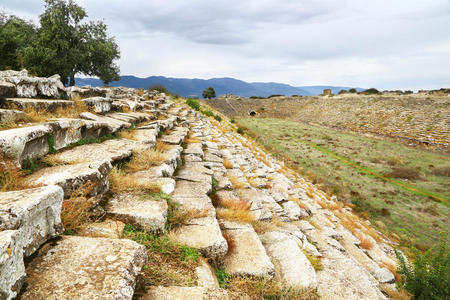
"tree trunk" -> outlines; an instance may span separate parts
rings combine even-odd
[[[75,77],[73,73],[72,75],[71,73],[70,78],[69,86],[74,86],[75,84]]]

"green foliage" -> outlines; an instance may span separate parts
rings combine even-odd
[[[16,70],[24,68],[23,52],[26,47],[33,42],[37,30],[33,24],[14,16],[8,16],[2,13],[0,23],[0,70],[11,69]]]
[[[251,96],[248,98],[253,99],[265,99],[265,97],[259,96]]]
[[[412,294],[414,299],[437,299],[442,300],[450,298],[450,255],[447,236],[441,233],[441,239],[439,243],[422,254],[417,248],[413,247],[411,249],[414,255],[412,264],[407,263],[404,257],[396,249],[396,255],[399,262],[397,273],[401,276],[402,281],[398,284]]]
[[[27,175],[31,174],[38,170],[38,164],[36,159],[26,158],[21,164],[23,173]]]
[[[82,145],[96,143],[101,143],[106,140],[118,138],[119,137],[115,134],[106,134],[108,135],[104,135],[98,138],[82,138],[76,142],[68,145],[67,148],[72,148],[76,146],[80,146]]]
[[[270,96],[266,98],[271,98],[276,97],[285,96],[281,94],[272,94],[274,95],[270,95]]]
[[[348,92],[353,93],[357,93],[357,90],[354,88],[352,88],[348,90],[350,91]]]
[[[235,123],[236,122],[235,119],[231,119],[230,121],[231,123]]]
[[[238,127],[237,129],[237,133],[242,134],[244,134],[244,129],[242,127]]]
[[[218,121],[219,122],[220,122],[222,121],[222,117],[221,116],[216,114],[214,117],[214,119]]]
[[[49,150],[48,152],[51,154],[53,154],[57,152],[57,151],[54,147],[55,142],[54,139],[54,135],[50,134],[47,138],[47,139]]]
[[[201,112],[205,115],[209,117],[213,117],[214,115],[214,113],[210,110],[201,110]]]
[[[187,260],[191,260],[195,262],[197,262],[200,255],[197,249],[186,246],[180,246],[181,254],[181,259],[186,261]]]
[[[155,84],[155,85],[150,86],[148,90],[150,91],[154,90],[159,92],[162,93],[166,93],[164,94],[168,95],[170,94],[168,90],[167,91],[166,87],[160,84]]]
[[[208,99],[215,98],[216,96],[216,95],[215,91],[213,87],[209,87],[203,91],[202,95],[204,99]]]
[[[341,90],[340,90],[338,94],[340,94],[338,95],[342,94],[348,93],[348,91],[344,89],[343,89]]]
[[[186,102],[187,106],[188,105],[195,110],[198,111],[200,110],[200,104],[198,100],[194,99],[187,99]]]
[[[107,26],[102,22],[82,22],[87,16],[86,11],[71,0],[45,0],[45,11],[40,17],[40,27],[37,31],[36,39],[24,49],[24,62],[26,67],[34,73],[40,76],[50,76],[54,74],[60,74],[63,83],[67,83],[70,76],[70,85],[74,85],[75,74],[80,73],[90,76],[97,76],[106,83],[119,79],[119,66],[113,62],[120,57],[119,49],[113,38],[106,34]]]
[[[215,270],[216,276],[220,287],[223,288],[227,288],[229,283],[231,279],[231,275],[227,273],[225,269],[224,268],[220,268]]]
[[[369,95],[378,95],[382,93],[375,88],[370,88],[362,92],[362,94]]]

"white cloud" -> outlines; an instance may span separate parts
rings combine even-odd
[[[450,85],[450,2],[445,0],[377,0],[345,0],[341,1],[325,0],[250,0],[244,1],[232,0],[224,1],[192,0],[184,2],[176,0],[128,1],[110,0],[78,0],[79,5],[85,7],[91,19],[102,19],[108,24],[110,33],[116,36],[121,48],[122,56],[120,62],[122,73],[140,76],[160,75],[178,77],[205,78],[228,76],[250,81],[272,81],[300,85],[327,84],[369,87],[373,86],[382,89],[410,89],[433,88]],[[43,1],[3,0],[6,10],[36,20],[43,8]]]

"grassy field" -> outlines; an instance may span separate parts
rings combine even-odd
[[[416,245],[424,249],[436,242],[441,231],[449,233],[449,217],[450,180],[449,175],[450,161],[447,155],[424,151],[399,144],[363,135],[343,133],[332,129],[313,126],[286,120],[266,118],[239,118],[237,123],[271,152],[289,161],[291,166],[298,169],[314,181],[322,185],[325,190],[332,194],[336,194],[340,200],[352,201],[359,212],[370,220],[384,233],[394,233],[401,238],[409,236]]]

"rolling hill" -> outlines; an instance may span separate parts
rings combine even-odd
[[[145,78],[141,78],[128,75],[122,76],[120,80],[110,83],[111,86],[123,86],[133,88],[147,88],[156,84],[160,84],[166,87],[171,93],[186,97],[201,97],[203,90],[210,86],[216,90],[216,95],[231,94],[247,97],[254,96],[261,96],[266,97],[274,94],[291,95],[318,95],[326,88],[331,88],[334,94],[343,89],[347,89],[350,87],[315,86],[297,87],[286,84],[270,82],[266,83],[258,82],[250,83],[240,80],[232,78],[195,79],[179,78],[170,78],[162,76],[152,76]],[[95,87],[104,85],[102,80],[94,78],[76,78],[76,84],[82,86],[90,85]],[[360,91],[365,89],[357,88]]]

